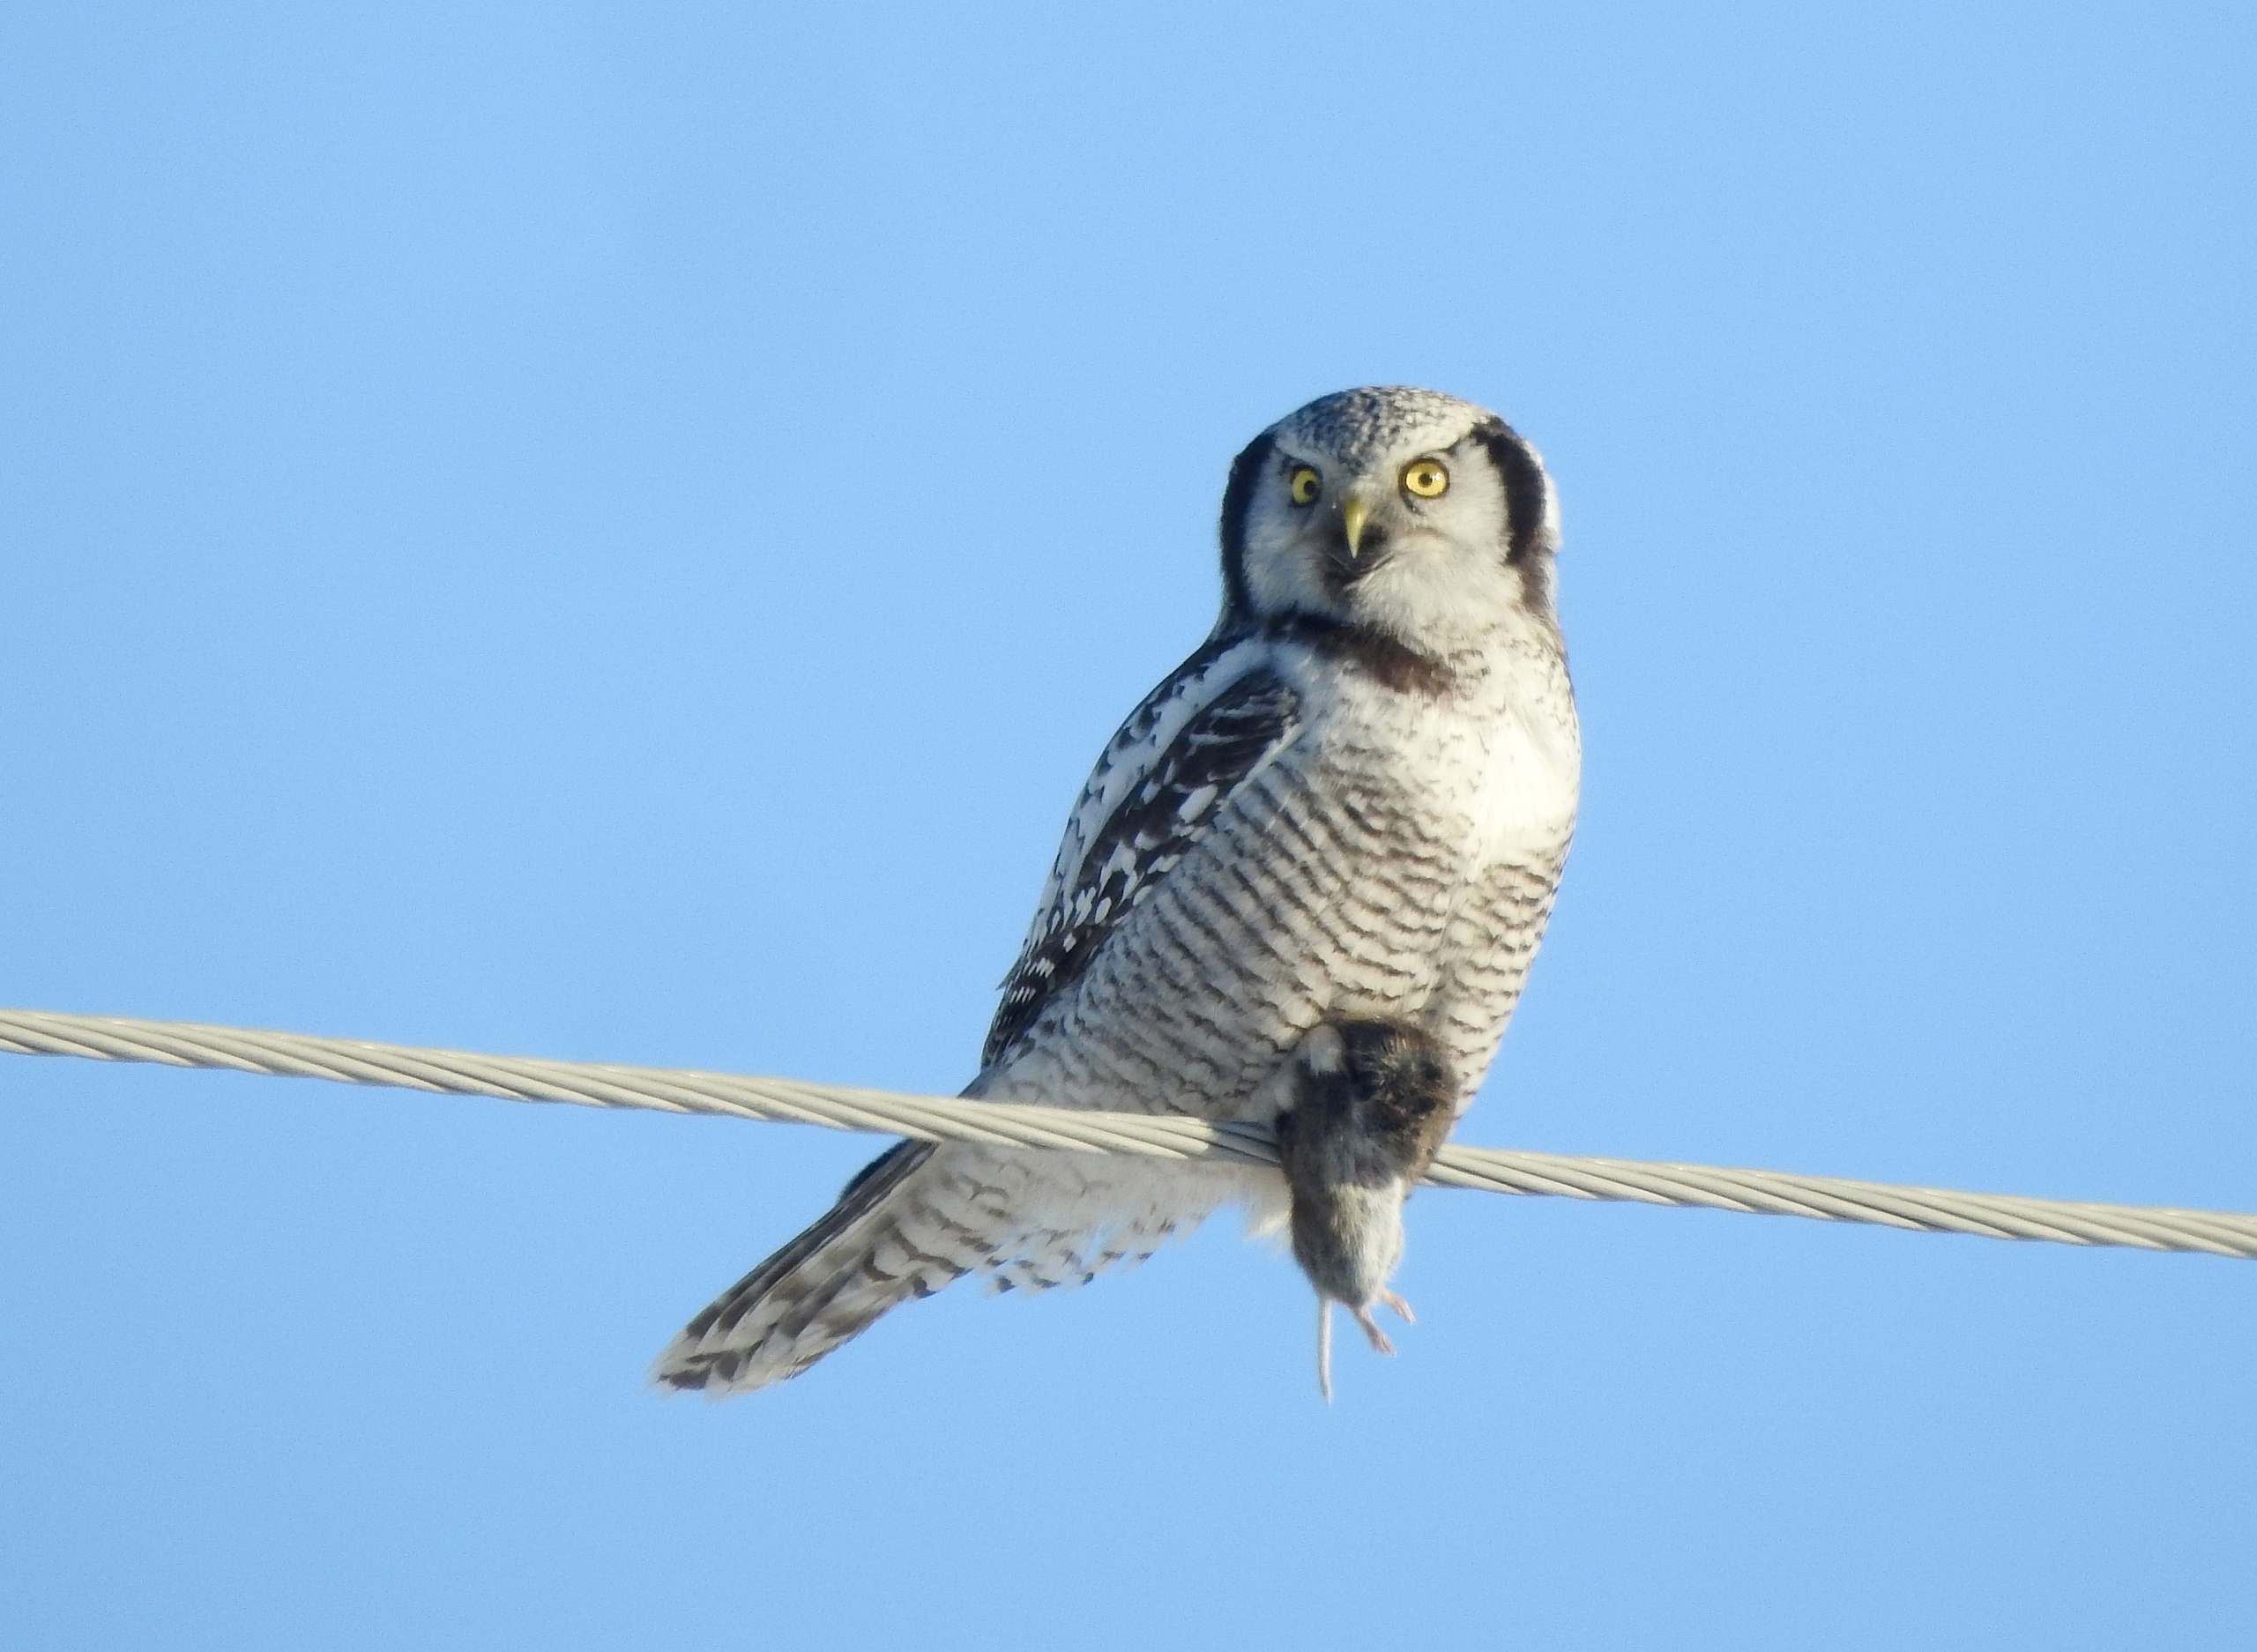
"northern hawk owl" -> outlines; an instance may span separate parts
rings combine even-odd
[[[966,1098],[1232,1120],[1300,1118],[1284,1127],[1298,1257],[1324,1303],[1342,1300],[1367,1328],[1399,1250],[1401,1198],[1480,1083],[1496,1051],[1549,915],[1576,815],[1581,743],[1554,601],[1555,500],[1536,451],[1494,413],[1427,390],[1368,387],[1323,397],[1263,431],[1234,460],[1222,503],[1222,612],[1209,638],[1142,702],[1105,749],[1075,808]],[[831,1210],[691,1321],[658,1361],[659,1382],[716,1395],[749,1391],[797,1373],[903,1301],[980,1271],[1002,1288],[1076,1284],[1152,1249],[1234,1199],[1283,1221],[1289,1179],[1272,1172],[1099,1155],[903,1142],[856,1175]]]

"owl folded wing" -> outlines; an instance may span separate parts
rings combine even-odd
[[[1002,1287],[1041,1288],[1084,1282],[1117,1261],[1147,1254],[1174,1232],[1244,1191],[1242,1173],[1215,1167],[1171,1167],[1101,1156],[905,1142],[850,1181],[832,1209],[697,1316],[661,1355],[653,1375],[661,1385],[719,1395],[749,1391],[797,1373],[905,1299],[927,1295],[970,1271],[990,1270]],[[1032,931],[1009,976],[985,1050],[983,1068],[1002,1058],[1084,971],[1116,926],[1198,841],[1232,793],[1268,764],[1299,733],[1299,699],[1252,640],[1211,643],[1151,694],[1110,744],[1076,808]]]

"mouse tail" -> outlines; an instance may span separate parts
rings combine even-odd
[[[1321,1392],[1326,1403],[1330,1404],[1333,1399],[1331,1375],[1331,1347],[1332,1305],[1330,1299],[1320,1294],[1318,1298],[1317,1344],[1317,1373]]]

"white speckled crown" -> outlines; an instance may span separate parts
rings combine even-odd
[[[1464,427],[1496,417],[1479,406],[1436,391],[1409,386],[1359,387],[1320,398],[1278,421],[1272,430],[1304,441],[1356,463],[1399,441],[1412,431],[1437,426]]]

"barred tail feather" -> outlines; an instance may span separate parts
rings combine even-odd
[[[795,1374],[861,1331],[905,1299],[929,1294],[967,1271],[969,1264],[950,1252],[927,1252],[908,1236],[919,1226],[916,1179],[937,1150],[931,1143],[903,1142],[856,1175],[829,1213],[765,1261],[691,1321],[660,1356],[653,1370],[653,1381],[677,1390],[704,1390],[711,1398],[753,1390]]]
[[[927,1296],[971,1271],[992,1270],[998,1288],[1042,1288],[1085,1283],[1117,1262],[1140,1259],[1244,1190],[1240,1175],[1119,1162],[1106,1156],[904,1142],[882,1156],[848,1183],[833,1209],[697,1315],[661,1354],[653,1369],[654,1382],[674,1390],[701,1390],[711,1399],[748,1393],[797,1374],[905,1300]]]

